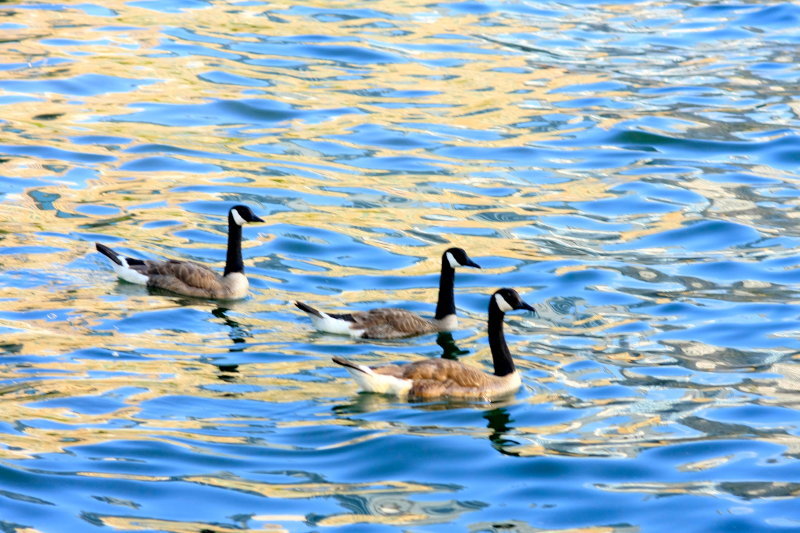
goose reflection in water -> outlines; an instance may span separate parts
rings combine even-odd
[[[224,325],[228,327],[228,336],[231,342],[227,350],[229,354],[243,353],[246,349],[248,345],[248,340],[254,336],[247,326],[234,319],[229,316],[230,308],[219,306],[211,310],[211,314],[216,318],[221,320]],[[218,355],[213,357],[205,356],[201,356],[200,360],[216,366],[220,373],[216,376],[219,380],[227,382],[235,382],[239,380],[239,364],[227,362],[220,362],[220,359],[224,360],[229,359]]]
[[[518,446],[522,443],[508,438],[506,435],[513,431],[513,427],[509,426],[512,420],[506,408],[497,408],[486,411],[482,416],[488,421],[487,426],[491,431],[489,439],[495,449],[504,455],[519,456],[519,454],[506,449],[507,447]]]
[[[463,350],[457,345],[451,332],[440,332],[437,336],[436,342],[443,350],[441,357],[444,359],[457,360],[459,356],[465,355],[469,353],[469,350]]]
[[[525,443],[510,438],[516,431],[510,413],[506,407],[496,407],[484,411],[481,416],[487,421],[486,426],[489,432],[487,437],[492,447],[500,453],[507,456],[518,457],[522,455],[512,449]],[[390,409],[396,407],[396,401],[381,395],[363,394],[358,396],[352,401],[347,403],[334,406],[332,410],[335,414],[357,423],[360,420],[349,418],[355,415],[372,413]],[[416,409],[420,409],[424,411],[441,411],[452,409],[475,407],[475,403],[470,403],[459,400],[427,404],[411,404]]]
[[[229,352],[240,352],[244,351],[247,339],[252,338],[253,335],[246,326],[228,316],[229,308],[223,307],[217,307],[211,311],[213,316],[220,319],[230,330],[228,334],[234,345],[229,348]]]

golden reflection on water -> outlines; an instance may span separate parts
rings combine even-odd
[[[433,113],[437,120],[456,129],[511,131],[515,134],[481,142],[485,146],[519,146],[536,140],[553,139],[570,132],[537,132],[527,128],[514,128],[513,123],[529,121],[538,111],[527,108],[525,101],[557,102],[570,96],[552,92],[562,86],[599,81],[599,77],[579,77],[543,67],[531,70],[521,55],[446,54],[446,58],[463,60],[455,67],[429,67],[415,61],[370,67],[376,73],[340,82],[341,69],[327,61],[312,61],[311,69],[290,75],[269,75],[268,95],[291,105],[363,109],[367,113],[355,113],[316,123],[295,123],[258,131],[258,139],[231,139],[217,126],[194,126],[176,138],[175,128],[144,123],[97,121],[99,117],[125,115],[138,103],[200,104],[215,99],[242,100],[242,86],[206,83],[198,76],[209,69],[229,70],[249,79],[263,79],[263,68],[248,67],[248,61],[269,59],[238,48],[235,60],[221,57],[199,61],[196,57],[154,53],[161,44],[163,27],[185,25],[186,16],[153,12],[120,2],[110,2],[107,7],[119,13],[113,23],[131,28],[111,33],[114,45],[96,44],[98,33],[94,28],[109,21],[74,10],[24,12],[31,34],[19,37],[27,47],[21,58],[64,57],[65,48],[90,54],[92,59],[49,68],[40,66],[39,76],[80,75],[89,71],[153,81],[127,93],[82,97],[86,111],[76,117],[75,106],[55,96],[43,102],[30,102],[12,106],[10,120],[23,124],[35,115],[59,116],[54,120],[37,122],[36,138],[58,149],[75,149],[64,135],[111,135],[138,142],[165,143],[212,154],[206,157],[194,155],[187,158],[195,162],[218,163],[213,154],[221,152],[253,156],[251,145],[291,146],[294,139],[318,139],[369,123],[378,115],[385,124],[414,123]],[[283,11],[287,6],[273,6],[285,23],[275,23],[263,16],[263,6],[238,6],[235,12],[224,2],[191,13],[198,37],[221,36],[220,43],[203,40],[202,47],[228,54],[226,43],[233,38],[244,44],[256,39],[247,32],[274,37],[317,34],[318,28],[307,27],[311,20]],[[318,190],[319,178],[335,180],[341,186],[361,185],[392,193],[401,190],[421,203],[481,205],[482,199],[445,194],[426,195],[421,191],[429,176],[393,175],[393,187],[386,189],[385,172],[363,173],[344,164],[328,161],[315,179],[292,176],[294,190],[310,189],[321,195],[335,194]],[[102,146],[82,145],[81,152],[115,157],[111,164],[99,163],[100,177],[88,190],[63,190],[57,208],[68,214],[76,204],[98,202],[105,186],[115,188],[127,176],[116,169],[139,158],[137,154]],[[401,6],[392,5],[393,23],[407,31],[396,37],[387,31],[379,33],[382,44],[391,48],[393,41],[400,49],[407,42],[448,43],[439,36],[458,29],[447,25],[454,17],[438,17],[435,23],[421,24],[413,17],[418,5],[405,15]],[[374,105],[394,101],[389,97],[361,94],[375,88],[377,80],[386,87],[415,88],[425,79],[425,103],[435,110],[424,113],[414,108]],[[177,185],[190,176],[154,172],[125,183],[126,195],[146,199],[170,185]],[[423,148],[407,151],[408,155],[421,157],[456,174],[465,176],[482,168],[482,161],[462,161],[441,157],[432,158]],[[216,179],[240,172],[252,174],[252,161],[226,161],[226,172],[191,177],[192,185],[213,184]],[[582,188],[591,198],[603,193],[603,183],[587,179],[567,190],[556,186],[551,195],[580,198]],[[280,165],[290,170],[317,164],[319,153],[282,153]],[[326,35],[348,37],[359,33],[349,22],[325,22]],[[64,38],[78,41],[68,47],[49,45],[33,39],[43,34],[52,39]],[[404,224],[402,230],[418,222],[420,213],[402,209],[403,220],[386,221]],[[506,198],[505,207],[533,207],[530,200]],[[372,150],[375,157],[396,155],[394,151],[377,147]],[[360,215],[356,209],[349,216],[351,220],[376,217],[374,211]],[[503,103],[486,112],[487,103],[502,93]],[[550,199],[546,185],[537,191],[541,203]],[[528,74],[499,70],[498,66],[529,70]],[[426,214],[451,216],[451,210],[443,207],[439,213],[425,210]],[[25,79],[32,75],[26,68],[11,73]],[[477,22],[466,17],[456,20],[459,27]],[[26,130],[18,144],[27,145],[30,132]],[[496,238],[478,244],[498,246]],[[483,33],[507,30],[481,27]],[[114,197],[114,204],[124,208],[127,204]],[[179,202],[181,197],[170,194],[170,203]],[[268,185],[264,176],[259,176],[259,186]],[[439,54],[426,52],[432,61]],[[486,73],[491,72],[491,82],[487,84]],[[174,42],[181,43],[181,38],[173,35]]]
[[[68,453],[71,447],[123,440],[204,442],[246,445],[246,438],[203,433],[203,428],[234,426],[227,418],[144,419],[142,403],[170,396],[247,399],[276,404],[346,396],[356,388],[342,377],[303,382],[290,376],[323,372],[329,363],[310,358],[292,343],[308,342],[311,330],[297,313],[287,322],[295,294],[284,293],[277,279],[259,268],[258,247],[273,239],[268,226],[282,224],[320,228],[400,255],[424,258],[386,273],[398,277],[436,274],[442,250],[455,243],[477,256],[494,256],[530,262],[565,258],[522,233],[538,216],[570,214],[563,204],[616,197],[613,187],[638,178],[633,174],[596,175],[592,170],[551,169],[556,182],[514,183],[501,162],[443,155],[424,146],[400,150],[352,140],[351,132],[378,122],[402,137],[428,133],[428,123],[448,126],[447,147],[515,148],[569,138],[584,127],[577,121],[559,129],[524,127],[580,95],[558,89],[607,81],[608,76],[534,64],[508,37],[509,27],[484,25],[476,15],[450,16],[432,14],[429,2],[405,1],[386,4],[391,28],[378,28],[385,19],[317,20],[293,11],[291,3],[248,5],[213,2],[188,14],[158,12],[120,0],[102,3],[115,17],[96,16],[77,9],[10,11],[6,20],[25,27],[6,30],[0,48],[7,62],[28,66],[3,72],[7,80],[69,80],[77,76],[103,74],[141,83],[112,94],[17,93],[34,99],[3,106],[4,144],[17,147],[49,147],[51,151],[3,157],[0,174],[37,184],[5,196],[0,215],[0,244],[29,251],[2,254],[3,272],[13,281],[0,289],[4,311],[18,317],[0,321],[4,354],[38,356],[40,360],[1,367],[2,423],[42,420],[58,424],[58,430],[27,425],[3,436],[2,459],[33,459],[44,453]],[[216,304],[158,295],[119,283],[92,250],[97,236],[122,238],[124,245],[154,256],[174,258],[214,245],[175,234],[196,229],[224,237],[224,216],[191,215],[183,206],[193,202],[218,202],[240,197],[267,203],[272,188],[297,192],[302,198],[282,200],[290,209],[269,214],[267,225],[243,246],[250,277],[261,283],[249,300],[231,304],[215,316]],[[511,435],[519,444],[497,446],[515,456],[631,456],[670,442],[661,431],[672,423],[669,410],[635,412],[636,396],[625,398],[580,400],[593,413],[569,422],[504,428],[450,428],[448,432],[483,439]],[[273,484],[195,475],[185,480],[282,499],[354,495],[366,499],[366,512],[327,516],[320,527],[359,523],[414,524],[450,520],[402,496],[442,489],[390,480],[374,484]],[[171,126],[123,118],[154,104],[195,106],[186,113],[204,115],[204,103],[248,100],[277,101],[298,110],[331,110],[324,119],[248,123],[237,132],[232,124]],[[304,68],[279,67],[288,57],[255,52],[261,35],[273,41],[321,34],[336,37],[336,44],[358,42],[366,35],[374,48],[427,60],[343,67],[328,59],[296,57]],[[576,358],[573,351],[553,349],[536,360],[520,359],[519,367],[543,374],[527,380],[527,403],[574,402],[567,392],[542,392],[550,383],[582,389],[614,385],[616,376],[587,377],[565,369]],[[354,426],[375,432],[319,447],[344,447],[391,434],[442,435],[441,429],[332,415],[326,418],[275,423],[277,427]],[[567,326],[554,325],[536,337],[540,345],[573,333],[592,338],[598,354],[616,347],[613,331],[641,318],[593,314]],[[187,331],[173,325],[126,332],[106,325],[136,314],[164,312],[185,306],[208,314],[208,331]],[[302,144],[310,140],[332,142],[366,158],[414,157],[430,165],[426,172],[398,172],[385,168],[367,169]],[[245,392],[219,392],[220,368],[197,360],[238,352],[259,353],[265,349],[280,352],[287,360],[243,364],[228,382],[253,386]],[[393,289],[372,287],[344,290],[329,299],[335,306],[368,301],[435,301],[436,287]],[[758,209],[754,201],[729,186],[695,178],[684,185],[708,199],[717,215]],[[133,386],[122,407],[99,415],[32,403],[54,399],[109,395]],[[655,214],[613,235],[622,244],[684,225],[687,209]],[[112,529],[197,531],[205,525],[107,516],[101,521]],[[672,356],[724,369],[730,353],[706,352],[699,343],[675,344]],[[488,44],[475,53],[411,49],[408,43],[449,45],[450,38],[476,29],[475,37]],[[307,258],[302,261],[330,279],[376,275],[373,269]],[[719,487],[675,484],[619,485],[606,490],[667,494],[703,491],[717,495]],[[205,172],[127,170],[155,155],[208,166]],[[796,389],[788,379],[748,385],[797,405]],[[679,400],[688,414],[717,399],[698,387]],[[388,241],[370,228],[416,237],[428,235],[424,249]],[[219,70],[263,84],[254,86],[209,82],[205,76]],[[472,347],[483,334],[484,317],[465,313],[464,324],[473,330],[463,343]],[[364,413],[393,406],[391,400],[357,397],[352,403]],[[631,348],[604,354],[623,367],[646,357]],[[597,128],[608,130],[630,116],[620,113],[593,116]],[[413,105],[400,105],[387,91],[424,90]],[[268,522],[301,521],[301,516],[264,516],[259,530],[283,530]],[[346,189],[369,189],[373,205],[346,204],[354,195]],[[416,358],[378,344],[369,357]],[[484,366],[490,357],[485,345],[463,359]],[[726,457],[684,465],[695,472],[725,463]],[[772,436],[795,455],[800,448],[794,435]],[[595,96],[623,102],[629,93],[613,88]],[[166,478],[115,473],[113,477],[159,482]],[[106,349],[113,356],[92,359],[78,351]],[[467,184],[468,192],[436,186],[437,181]],[[77,182],[69,170],[90,168],[92,176]],[[537,346],[519,339],[514,347],[528,356]],[[580,235],[550,235],[580,248]],[[535,33],[537,29],[521,18],[513,31]],[[500,186],[513,189],[501,197],[480,194]],[[468,135],[475,130],[498,133],[477,142]],[[114,139],[77,144],[80,136],[106,136]],[[569,265],[556,272],[562,276],[591,268]],[[578,161],[582,156],[564,147],[562,161]],[[567,434],[569,446],[558,448],[550,438]],[[238,326],[247,331],[242,348],[235,347]],[[402,502],[374,502],[389,491]],[[305,6],[325,10],[330,1],[305,2]],[[513,268],[484,269],[487,279]],[[172,51],[181,47],[203,47],[191,55]],[[787,178],[775,169],[759,168],[763,175]],[[113,420],[137,422],[129,428],[112,427]],[[196,36],[165,30],[188,27]],[[105,472],[81,472],[82,476],[109,477]],[[219,194],[226,186],[235,186],[238,194]],[[666,302],[671,295],[653,295],[651,301]],[[289,266],[290,274],[308,273],[302,267]],[[117,208],[98,214],[90,206]],[[468,512],[451,501],[455,513]],[[141,356],[126,361],[126,351]],[[305,195],[329,201],[313,203]]]
[[[102,516],[98,518],[104,526],[125,531],[167,531],[173,533],[195,533],[208,530],[208,524],[197,522],[185,522],[166,520],[139,518],[133,518],[125,516]],[[259,531],[278,532],[287,532],[291,530],[275,524],[262,524],[256,529],[222,526],[215,524],[213,531],[217,533],[255,533]],[[293,521],[295,517],[278,517],[282,521]]]

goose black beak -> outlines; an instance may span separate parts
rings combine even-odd
[[[480,265],[479,265],[470,259],[467,259],[467,262],[463,265],[466,266],[472,267],[474,268],[481,269]]]
[[[533,312],[535,315],[536,311],[535,308],[525,302],[521,302],[517,308],[516,306],[516,310],[527,310]]]
[[[249,222],[265,222],[264,220],[257,216],[253,215]]]

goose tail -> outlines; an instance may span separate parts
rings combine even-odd
[[[363,330],[353,328],[355,324],[352,315],[347,315],[329,314],[318,310],[300,301],[296,301],[294,305],[308,315],[315,329],[324,332],[342,335],[348,335],[355,338],[362,336]]]
[[[322,314],[316,309],[300,301],[295,301],[294,303],[297,308],[308,314],[316,317],[322,319],[324,318]]]
[[[123,257],[110,248],[100,243],[95,243],[96,250],[110,259],[113,263],[112,267],[120,279],[136,284],[142,285],[146,285],[149,278],[144,274],[135,270],[129,265],[129,260]],[[140,260],[130,260],[135,264],[142,265],[145,263]]]
[[[123,266],[123,262],[119,255],[112,249],[100,243],[95,243],[96,250],[107,257],[117,265],[119,266]]]
[[[331,359],[336,363],[347,368],[349,371],[353,370],[361,373],[375,375],[374,371],[368,367],[364,365],[360,365],[352,362],[344,358],[337,356],[335,356]]]
[[[406,395],[412,386],[411,380],[401,379],[393,376],[382,374],[364,365],[354,363],[342,357],[335,356],[331,359],[339,365],[344,366],[356,382],[362,391],[367,392],[386,394],[391,394],[399,396]]]

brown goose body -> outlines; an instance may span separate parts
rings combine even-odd
[[[379,308],[361,312],[359,311],[344,314],[324,313],[302,302],[294,302],[298,308],[309,314],[316,329],[330,333],[344,334],[359,338],[374,339],[395,339],[443,331],[449,331],[447,322],[434,319],[427,319],[410,311],[398,308]]]
[[[218,299],[239,299],[245,297],[249,288],[249,283],[244,273],[230,273],[224,276],[203,265],[194,262],[174,260],[160,261],[146,260],[139,262],[131,258],[126,258],[129,268],[147,278],[144,284],[150,288],[164,290],[188,296]],[[100,243],[96,243],[97,249],[107,256],[114,251]]]
[[[462,266],[481,268],[470,259],[464,250],[459,248],[450,248],[443,253],[437,306],[435,316],[430,319],[400,308],[379,308],[366,311],[356,311],[348,313],[333,313],[323,312],[303,302],[294,302],[297,307],[308,314],[315,328],[324,332],[347,335],[357,338],[382,339],[396,339],[437,332],[452,331],[458,327],[454,299],[454,280],[455,268]]]
[[[111,260],[113,268],[121,279],[151,288],[164,290],[188,296],[216,299],[240,299],[246,296],[249,288],[249,283],[245,275],[241,251],[241,226],[247,222],[264,222],[245,206],[233,206],[229,212],[228,249],[225,272],[221,275],[205,266],[194,262],[173,260],[162,261],[144,260],[122,256],[110,248],[100,243],[96,243],[96,249]]]
[[[453,398],[491,400],[514,393],[521,384],[521,378],[515,367],[504,337],[502,328],[504,312],[514,309],[534,310],[531,306],[524,302],[514,289],[499,289],[492,297],[489,306],[489,341],[495,372],[490,374],[460,362],[448,359],[430,359],[402,365],[393,364],[371,367],[354,363],[342,357],[333,357],[334,362],[345,367],[363,391],[397,395],[414,399]]]
[[[378,390],[373,386],[361,387],[367,392],[375,392],[405,396],[414,399],[430,399],[441,398],[490,400],[511,394],[517,390],[521,384],[520,374],[516,371],[504,376],[489,374],[477,368],[457,361],[446,359],[433,359],[400,365],[394,364],[370,367],[371,371],[381,376],[394,378],[397,380],[395,387],[388,386],[383,390]],[[341,357],[334,357],[333,361],[343,366],[353,368],[357,372],[363,373],[362,368]]]
[[[349,315],[353,322],[351,329],[364,331],[362,337],[384,339],[399,338],[442,331],[446,326],[442,321],[434,319],[427,319],[415,313],[399,308],[380,308],[362,312],[356,312]]]

